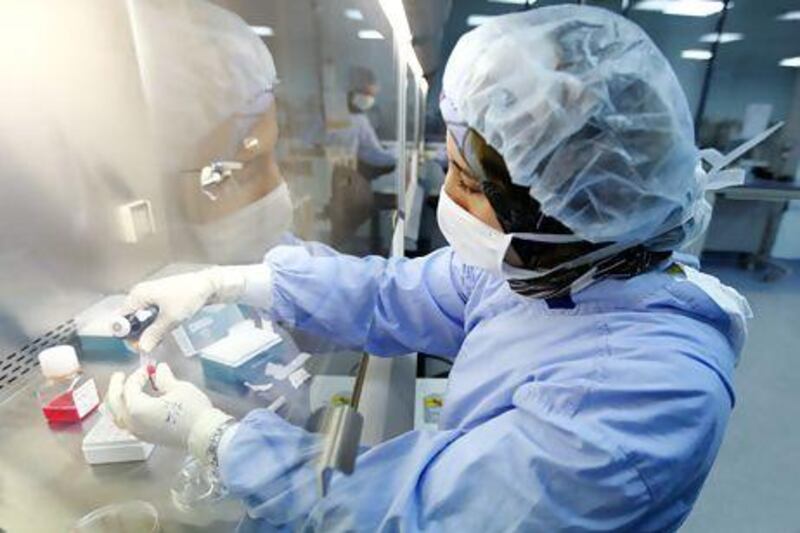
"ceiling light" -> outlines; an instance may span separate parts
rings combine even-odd
[[[398,55],[411,71],[417,82],[418,86],[425,96],[428,90],[428,84],[423,69],[413,45],[413,38],[403,0],[379,0],[379,4],[383,12],[392,28],[394,40],[398,48]]]
[[[648,11],[652,11],[663,12],[665,5],[671,0],[642,0],[633,7],[637,10]]]
[[[351,8],[344,11],[346,18],[353,20],[361,21],[364,20],[363,13],[358,9]]]
[[[741,33],[721,32],[723,33],[711,33],[705,34],[700,38],[700,42],[708,43],[712,43],[717,42],[721,44],[733,42],[742,40],[745,36]]]
[[[262,37],[266,37],[273,36],[274,32],[272,28],[268,26],[250,26],[251,30],[255,32],[258,36]]]
[[[648,11],[655,11],[670,15],[704,17],[718,13],[723,10],[724,4],[721,0],[642,0],[634,6],[634,9]],[[733,3],[729,1],[728,8],[730,9]]]
[[[664,14],[671,15],[699,17],[705,17],[721,12],[724,6],[723,2],[715,0],[681,0],[671,2],[666,5],[663,11]]]
[[[490,3],[513,4],[516,5],[523,5],[534,4],[536,0],[489,0]]]
[[[776,18],[779,20],[788,21],[800,21],[800,11],[789,11],[785,13]]]
[[[384,38],[383,34],[376,30],[369,29],[367,30],[358,30],[358,38],[368,40],[383,40]]]
[[[685,59],[694,60],[707,60],[711,59],[712,55],[711,51],[699,49],[686,49],[681,52],[681,57]]]
[[[780,66],[787,67],[800,68],[800,55],[795,57],[787,58],[782,59],[779,63]]]
[[[472,26],[478,26],[488,21],[495,17],[490,15],[469,15],[467,18],[467,25]]]

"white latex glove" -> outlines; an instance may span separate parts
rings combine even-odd
[[[149,381],[147,370],[143,367],[132,373],[127,379],[121,371],[112,375],[105,401],[116,425],[129,431],[141,440],[172,447],[187,448],[199,459],[205,460],[212,436],[219,427],[232,420],[230,416],[215,408],[207,396],[198,388],[189,382],[177,380],[168,365],[162,363],[157,366],[154,381],[160,397],[150,395],[143,391]]]
[[[214,267],[196,272],[172,276],[138,284],[131,290],[121,314],[126,314],[155,305],[159,309],[157,318],[142,334],[139,340],[139,348],[145,352],[151,352],[172,329],[191,317],[207,304],[216,303],[234,303],[243,298],[251,300],[243,303],[268,307],[271,288],[271,273],[268,266],[264,264],[247,266]]]

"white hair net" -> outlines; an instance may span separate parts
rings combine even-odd
[[[206,165],[210,160],[231,159],[256,122],[274,101],[272,92],[277,80],[273,58],[263,42],[239,16],[204,0],[141,0],[131,3],[131,16],[137,56],[140,66],[146,98],[151,111],[156,137],[164,159],[172,171],[183,171]]]
[[[645,32],[629,20],[602,9],[571,5],[542,8],[492,19],[460,38],[447,64],[443,80],[442,113],[457,142],[467,127],[473,128],[504,158],[514,183],[530,188],[530,195],[538,201],[544,214],[559,220],[581,238],[593,242],[647,243],[655,248],[672,249],[705,228],[710,211],[702,195],[707,185],[697,170],[701,155],[694,143],[693,123],[684,94],[669,64]]]

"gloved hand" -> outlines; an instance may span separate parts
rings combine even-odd
[[[168,365],[162,363],[157,366],[153,382],[161,396],[152,396],[143,391],[149,381],[147,370],[143,367],[135,371],[126,380],[122,371],[112,375],[106,396],[105,403],[117,426],[130,432],[143,441],[179,448],[188,447],[190,452],[200,460],[205,462],[211,438],[217,429],[231,421],[232,417],[213,407],[211,401],[199,388],[188,382],[177,380]]]
[[[271,274],[268,266],[260,264],[247,266],[214,267],[196,272],[172,276],[138,284],[131,291],[121,312],[126,314],[154,305],[158,307],[159,311],[156,319],[142,334],[139,340],[139,348],[145,352],[151,352],[168,333],[186,319],[190,318],[208,303],[235,303],[245,295],[256,301],[246,302],[268,308],[271,283]]]

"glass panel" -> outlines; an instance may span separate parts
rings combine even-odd
[[[390,247],[393,223],[391,213],[397,202],[391,197],[394,193],[393,170],[396,163],[396,140],[398,120],[396,61],[391,28],[377,4],[365,1],[357,2],[333,1],[319,3],[317,7],[322,45],[325,118],[328,140],[327,149],[330,154],[343,150],[355,153],[355,170],[370,186],[372,194],[372,210],[368,213],[354,209],[354,198],[350,196],[347,205],[342,205],[343,210],[348,216],[346,220],[332,220],[332,241],[340,250],[360,255],[370,252],[387,254]]]
[[[310,257],[331,256],[328,244],[355,255],[376,255],[360,277],[352,272],[344,284],[379,283],[379,258],[389,254],[397,205],[394,166],[405,158],[405,86],[401,86],[392,30],[376,1],[112,0],[100,7],[82,0],[65,5],[51,0],[34,0],[2,8],[2,16],[15,26],[4,33],[2,60],[7,101],[2,107],[4,124],[1,141],[7,164],[3,207],[8,217],[0,261],[4,266],[2,357],[25,344],[33,331],[58,325],[65,338],[75,325],[67,320],[105,296],[117,296],[98,316],[105,321],[135,282],[217,265],[257,263],[279,243],[289,243]],[[202,386],[216,407],[240,418],[257,407],[271,411],[293,424],[287,434],[305,425],[324,432],[347,424],[347,418],[316,420],[317,407],[351,404],[361,353],[372,316],[371,300],[358,302],[303,282],[304,258],[275,271],[275,277],[292,277],[292,290],[303,295],[281,323],[269,324],[265,314],[232,305],[211,305],[170,334],[152,355],[170,364],[178,378]],[[0,438],[3,455],[13,463],[47,465],[19,473],[40,484],[36,505],[65,510],[42,518],[41,530],[65,531],[92,506],[105,503],[109,494],[129,500],[145,498],[156,503],[165,531],[195,527],[200,510],[209,510],[209,530],[233,530],[242,512],[211,507],[225,494],[204,464],[182,462],[186,451],[162,447],[151,457],[151,476],[129,476],[130,468],[110,466],[110,475],[97,477],[81,457],[81,427],[59,433],[57,446],[35,459],[14,441]],[[95,377],[102,394],[113,371],[136,371],[140,360],[123,341],[103,337],[91,359],[87,341],[81,354],[85,371]],[[313,493],[323,437],[305,434],[286,448],[312,476],[290,481]],[[12,417],[24,412],[24,441],[45,445],[53,441],[30,394],[16,395]],[[315,336],[314,322],[323,313],[339,324]],[[49,476],[66,470],[74,473],[68,480]],[[270,481],[285,485],[284,471]],[[88,430],[100,415],[92,414],[84,428]],[[74,453],[60,453],[65,442]],[[85,495],[70,499],[69,490]],[[317,242],[298,243],[293,236]],[[348,451],[357,452],[357,438]],[[329,281],[341,281],[334,271]]]
[[[262,38],[273,55],[279,80],[275,93],[280,132],[278,140],[279,168],[291,190],[295,209],[294,233],[299,237],[329,244],[342,252],[358,255],[389,253],[393,231],[393,212],[397,205],[394,184],[398,124],[397,67],[391,27],[377,4],[369,1],[286,1],[272,2],[219,2],[238,13],[251,25],[271,27],[271,34]],[[294,330],[292,336],[299,350],[331,356],[314,358],[307,364],[317,376],[312,384],[312,404],[318,399],[340,401],[351,386],[362,354]]]
[[[266,251],[281,243],[305,247],[309,256],[331,255],[332,249],[358,256],[370,254],[387,256],[391,251],[398,198],[404,199],[408,161],[405,139],[414,142],[414,128],[405,128],[407,116],[413,117],[415,97],[406,95],[406,75],[396,53],[391,26],[376,2],[296,0],[261,2],[219,0],[216,7],[192,1],[134,3],[133,16],[140,70],[148,98],[165,188],[173,201],[169,210],[169,227],[175,262],[240,264],[260,261]],[[371,318],[336,294],[304,292],[302,277],[292,277],[299,265],[288,265],[298,312],[309,314],[286,323],[268,325],[258,313],[245,309],[245,316],[283,336],[283,344],[270,352],[268,367],[243,379],[235,370],[220,365],[214,345],[201,348],[203,373],[182,369],[210,391],[216,405],[241,415],[252,406],[268,407],[295,425],[325,432],[333,422],[322,419],[320,408],[348,405],[357,393],[353,388],[364,354],[349,347],[359,344],[357,329]],[[350,314],[345,331],[329,332],[315,322],[317,315]],[[310,441],[296,449],[311,468],[317,468],[320,440]],[[215,330],[204,318],[184,326],[186,339],[193,338],[188,328]],[[291,206],[277,193],[285,183],[291,193]],[[193,478],[184,472],[184,486],[192,486]],[[296,237],[321,244],[303,244]]]
[[[406,106],[406,153],[407,169],[405,179],[405,229],[405,252],[414,253],[419,250],[420,228],[425,195],[425,191],[419,185],[419,172],[422,143],[422,113],[423,89],[409,68],[407,72],[408,83]]]

